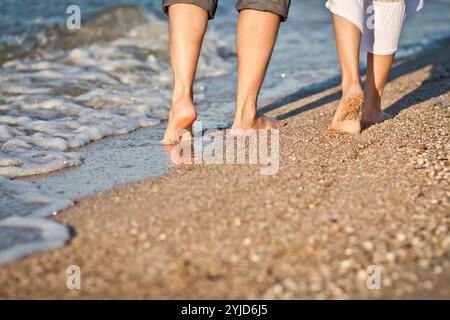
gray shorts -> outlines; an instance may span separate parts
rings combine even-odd
[[[290,3],[290,0],[237,0],[235,7],[238,11],[246,9],[252,9],[262,11],[268,11],[279,15],[283,22],[287,20]],[[169,5],[180,3],[184,3],[196,5],[208,11],[210,19],[213,19],[216,11],[217,7],[218,0],[163,0],[162,5],[165,12],[167,13]]]

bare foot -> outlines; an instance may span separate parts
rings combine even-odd
[[[349,89],[347,93],[343,96],[338,106],[332,122],[328,128],[329,130],[333,131],[351,133],[361,133],[360,111],[364,103],[364,94],[359,86],[356,86]]]
[[[391,118],[392,116],[387,113],[383,112],[380,108],[374,110],[374,108],[364,107],[362,111],[361,120],[362,125],[366,127],[380,123]]]
[[[192,123],[196,120],[197,114],[194,106],[192,100],[188,99],[182,99],[184,100],[179,100],[173,103],[169,115],[169,119],[167,127],[165,133],[164,138],[160,142],[165,145],[169,145],[176,144],[182,141],[187,141],[192,139]]]
[[[244,131],[251,129],[257,130],[274,129],[278,129],[283,127],[287,124],[283,121],[279,121],[268,116],[260,114],[255,114],[257,115],[253,117],[249,117],[249,119],[245,119],[243,116],[242,119],[235,119],[232,127],[230,133],[233,134],[237,134]]]

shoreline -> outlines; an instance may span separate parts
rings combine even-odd
[[[192,166],[158,178],[142,181],[85,198],[53,219],[68,225],[75,230],[75,235],[67,246],[0,267],[0,298],[142,298],[209,299],[388,298],[450,298],[450,286],[438,279],[449,279],[450,239],[449,235],[450,181],[449,161],[450,107],[432,106],[432,99],[441,96],[450,104],[450,63],[447,58],[450,53],[450,39],[446,39],[439,47],[396,62],[384,99],[388,112],[397,114],[393,119],[367,129],[360,135],[345,135],[327,132],[326,128],[340,94],[336,85],[317,92],[299,92],[261,109],[288,121],[288,126],[281,130],[280,170],[276,176],[260,176],[259,166]],[[382,290],[366,289],[367,266],[382,265]],[[81,268],[82,290],[66,290],[66,268],[74,264]]]

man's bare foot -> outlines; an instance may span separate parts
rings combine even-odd
[[[283,127],[287,124],[283,121],[279,121],[268,116],[261,114],[256,114],[256,116],[253,116],[246,119],[243,116],[240,120],[235,118],[230,133],[233,134],[237,134],[244,131],[251,129],[257,130],[274,129],[278,129]]]
[[[169,145],[176,144],[182,141],[187,141],[192,139],[192,123],[196,120],[197,114],[194,106],[192,100],[188,99],[181,99],[183,100],[178,100],[172,104],[171,110],[169,114],[169,118],[167,127],[165,133],[164,138],[160,142],[165,145]]]
[[[362,111],[361,120],[362,126],[366,127],[380,123],[391,118],[392,116],[378,108],[376,109],[365,106]]]
[[[363,106],[364,102],[364,94],[359,86],[354,86],[347,91],[343,96],[338,106],[332,122],[328,128],[329,130],[333,131],[349,133],[361,133],[360,111]]]

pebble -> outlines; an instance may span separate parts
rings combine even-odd
[[[341,261],[340,266],[341,271],[345,272],[346,271],[352,266],[352,260],[350,259],[345,260]]]
[[[348,248],[344,251],[345,255],[350,256],[353,254],[353,249],[352,248]]]
[[[430,281],[427,281],[423,282],[423,288],[424,288],[429,290],[433,288],[433,283]]]
[[[405,241],[406,237],[405,234],[401,233],[397,233],[396,237],[397,241],[401,242]]]
[[[240,262],[239,261],[239,257],[237,255],[233,255],[230,257],[230,261],[235,264],[236,263]]]
[[[411,242],[411,244],[415,247],[416,247],[420,246],[422,242],[421,241],[419,238],[415,237],[414,237]]]
[[[433,273],[440,274],[443,272],[443,268],[442,267],[438,265],[439,266],[435,266],[433,270],[435,272]]]
[[[142,241],[143,241],[147,239],[147,234],[145,233],[141,233],[138,235],[138,239]]]
[[[430,261],[426,259],[420,259],[419,262],[419,266],[424,269],[428,269],[430,264]]]
[[[363,248],[368,251],[371,251],[373,248],[373,243],[369,241],[364,241],[362,244]]]
[[[354,230],[351,226],[346,226],[344,229],[344,230],[346,234],[351,234],[355,231]]]
[[[397,272],[395,272],[391,274],[391,278],[394,280],[399,280],[400,278],[400,274]]]
[[[386,287],[390,287],[391,286],[393,282],[392,279],[388,278],[384,278],[383,280],[382,278],[382,286]]]
[[[389,262],[394,263],[395,261],[396,256],[394,252],[389,252],[386,254],[386,258]]]
[[[138,223],[136,221],[132,220],[130,224],[133,228],[137,228],[138,227]]]
[[[362,282],[366,280],[367,280],[368,274],[367,275],[367,270],[363,269],[359,269],[357,273],[357,277],[360,282]]]
[[[167,239],[167,235],[163,233],[159,235],[159,240],[163,241]]]
[[[250,256],[250,260],[255,263],[259,262],[261,259],[261,257],[259,255],[255,254],[251,254]]]

